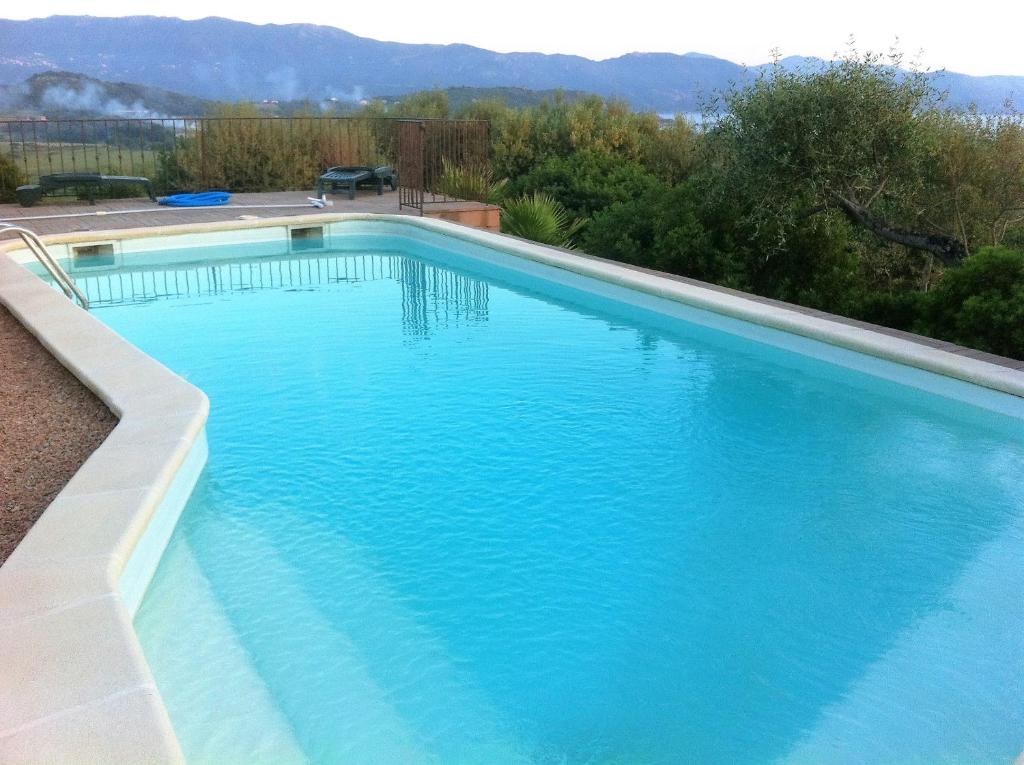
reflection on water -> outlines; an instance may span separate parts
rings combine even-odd
[[[310,289],[341,282],[396,281],[401,287],[402,322],[404,332],[411,337],[426,338],[436,329],[488,321],[489,294],[486,282],[396,254],[349,254],[321,253],[316,255],[269,257],[256,260],[195,263],[172,267],[156,267],[143,270],[114,270],[102,273],[76,273],[74,277],[93,307],[128,306],[161,300],[213,296],[277,289],[293,290]]]
[[[402,287],[402,315],[404,331],[411,336],[425,338],[435,329],[458,325],[463,322],[478,323],[487,321],[489,296],[487,283],[449,270],[435,267],[424,262],[407,258],[400,258],[397,263]]]

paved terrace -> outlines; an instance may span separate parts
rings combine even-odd
[[[69,198],[44,197],[41,203],[29,208],[13,204],[0,205],[0,221],[23,225],[41,235],[220,221],[236,220],[242,216],[275,217],[335,212],[340,213],[350,212],[418,215],[420,211],[409,208],[399,209],[397,191],[378,196],[374,190],[361,190],[351,202],[344,193],[328,197],[334,205],[318,210],[311,205],[309,198],[314,192],[308,191],[233,194],[229,205],[210,208],[175,208],[156,205],[147,198],[108,200],[97,200],[95,205]],[[459,209],[468,203],[445,203],[426,206],[429,212]]]

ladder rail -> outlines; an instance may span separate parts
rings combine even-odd
[[[28,249],[41,264],[55,282],[69,299],[73,301],[77,299],[80,305],[88,311],[90,302],[75,281],[60,265],[49,252],[45,245],[35,233],[29,229],[9,223],[0,223],[0,234],[11,232],[18,234]]]

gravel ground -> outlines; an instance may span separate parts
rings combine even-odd
[[[115,426],[117,419],[101,401],[57,361],[6,309],[0,306],[0,565],[7,558],[34,522],[85,460],[99,445]]]

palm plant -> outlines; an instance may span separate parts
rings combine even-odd
[[[508,201],[503,205],[501,215],[501,228],[502,232],[528,239],[544,244],[570,249],[575,247],[574,238],[586,223],[586,219],[571,219],[569,214],[559,202],[549,195],[541,192],[535,192],[531,195],[523,195]]]

